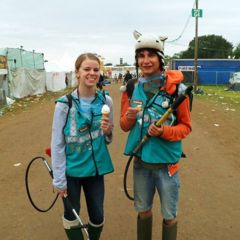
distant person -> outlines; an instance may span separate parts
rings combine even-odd
[[[137,78],[136,73],[133,73],[132,76],[133,79],[136,79]]]
[[[103,74],[100,74],[100,76],[99,80],[97,84],[97,88],[100,90],[102,90],[104,85],[104,82],[105,78]]]
[[[118,83],[122,83],[123,76],[121,72],[118,74]]]
[[[118,81],[118,77],[116,73],[114,75],[113,81],[114,79],[114,83],[117,83]]]
[[[67,88],[69,85],[69,81],[67,75],[65,75],[65,82]]]
[[[104,224],[104,175],[113,172],[113,165],[108,151],[107,144],[111,143],[113,123],[113,105],[111,97],[95,89],[100,77],[100,60],[93,54],[87,53],[81,55],[76,59],[75,66],[75,71],[78,82],[78,86],[70,95],[66,95],[58,99],[56,103],[53,121],[51,147],[52,151],[53,185],[57,190],[61,197],[67,196],[75,210],[79,213],[82,205],[80,201],[81,190],[85,196],[89,219],[88,226],[89,240],[99,240]],[[69,240],[84,240],[83,234],[78,221],[70,208],[64,201],[64,206],[63,225]],[[109,114],[103,116],[101,111],[104,109],[110,110]]]
[[[128,80],[132,79],[132,75],[129,71],[128,69],[124,77],[124,84],[127,84]]]

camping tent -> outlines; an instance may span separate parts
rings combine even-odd
[[[240,91],[240,72],[234,72],[230,77],[229,81],[230,85],[230,86],[228,90],[236,91]]]

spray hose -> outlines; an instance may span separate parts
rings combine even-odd
[[[51,177],[52,178],[53,178],[53,174],[52,170],[48,164],[47,160],[44,157],[38,156],[34,158],[33,158],[28,165],[26,170],[25,179],[25,183],[27,194],[28,197],[31,204],[37,211],[42,212],[48,212],[54,205],[57,200],[59,195],[57,193],[56,196],[51,204],[48,208],[44,209],[39,208],[34,202],[30,193],[29,184],[28,178],[30,169],[33,163],[37,161],[43,161],[44,165],[46,166]]]
[[[56,196],[51,204],[48,208],[44,209],[39,208],[34,202],[30,193],[29,184],[28,178],[30,169],[32,165],[35,161],[42,161],[46,167],[52,179],[53,177],[53,172],[47,161],[44,157],[40,156],[37,156],[31,160],[27,167],[25,177],[25,184],[28,198],[31,204],[37,211],[42,212],[48,212],[55,204],[59,196],[58,192],[56,195]],[[84,231],[87,238],[89,240],[89,235],[87,230],[88,226],[87,224],[83,224],[83,223],[80,217],[77,213],[75,209],[73,207],[67,195],[64,195],[63,198],[64,203],[71,209],[74,215],[79,222],[80,226]],[[51,155],[51,150],[47,148],[46,152],[50,157]]]

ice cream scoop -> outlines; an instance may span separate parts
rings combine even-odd
[[[101,111],[103,117],[108,118],[109,117],[110,109],[108,105],[104,104]]]

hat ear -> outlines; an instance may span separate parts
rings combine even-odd
[[[161,42],[162,46],[162,51],[164,51],[165,41],[169,38],[165,36],[160,36],[158,37]]]
[[[134,38],[137,40],[138,40],[141,35],[142,37],[142,34],[135,30],[133,33]]]
[[[163,42],[169,38],[165,36],[159,36],[159,39]]]

